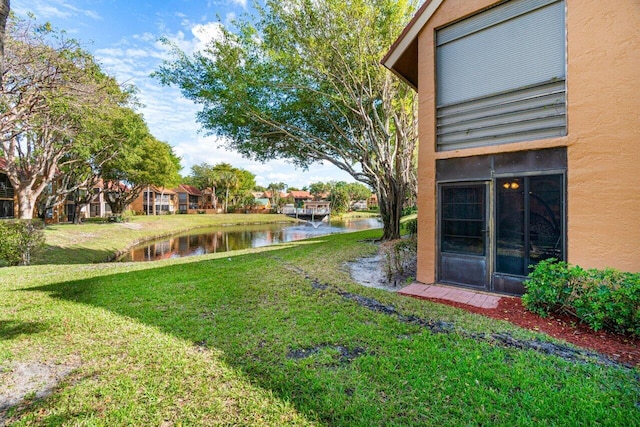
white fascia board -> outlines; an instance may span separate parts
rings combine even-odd
[[[444,1],[445,0],[432,0],[427,4],[426,8],[416,19],[408,30],[397,43],[396,47],[383,64],[387,68],[392,69],[398,60],[413,41],[435,12]]]

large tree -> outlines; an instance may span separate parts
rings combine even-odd
[[[53,31],[49,25],[38,25],[31,21],[12,20],[9,25],[5,45],[5,65],[0,94],[0,153],[7,161],[7,175],[18,195],[19,217],[23,219],[32,219],[36,200],[62,170],[86,159],[81,153],[91,146],[78,135],[87,129],[92,117],[100,116],[109,107],[126,101],[127,95],[121,91],[113,79],[103,73],[90,55],[82,50],[77,42],[67,38],[64,33]],[[90,145],[102,146],[104,139],[95,139]]]
[[[102,170],[106,163],[115,158],[123,150],[127,150],[135,134],[131,130],[130,117],[139,117],[131,108],[123,106],[118,103],[111,103],[105,102],[99,110],[83,116],[81,123],[81,128],[75,137],[75,142],[58,164],[58,171],[56,175],[55,184],[47,187],[38,199],[39,216],[43,217],[48,209],[63,203],[69,200],[75,205],[75,211],[72,219],[74,223],[80,223],[80,210],[89,203],[93,197],[92,189],[101,179]],[[116,93],[121,90],[113,80],[113,86],[111,90]],[[122,93],[122,102],[128,98],[128,94]]]
[[[180,158],[173,152],[173,148],[166,142],[160,141],[150,134],[141,117],[139,116],[139,121],[133,120],[134,129],[131,137],[117,156],[105,163],[101,172],[101,176],[104,181],[104,196],[113,213],[119,215],[138,197],[145,187],[152,185],[163,187],[172,187],[178,185],[180,181]]]
[[[260,160],[284,158],[303,168],[319,161],[331,162],[377,192],[384,226],[383,239],[399,238],[399,222],[406,193],[415,189],[414,153],[417,146],[416,99],[413,92],[380,66],[379,62],[414,10],[414,2],[406,0],[267,0],[255,23],[240,21],[236,31],[226,30],[221,38],[211,42],[205,50],[189,56],[176,49],[174,59],[164,64],[156,74],[162,83],[178,85],[185,96],[203,106],[197,118],[203,127],[213,133],[226,137],[230,146],[244,155]]]

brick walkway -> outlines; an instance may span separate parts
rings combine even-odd
[[[398,291],[399,294],[412,297],[426,299],[432,298],[453,301],[477,307],[490,309],[497,308],[499,302],[501,297],[485,293],[448,286],[436,285],[427,285],[416,283],[405,287]]]

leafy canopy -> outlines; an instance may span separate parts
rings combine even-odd
[[[229,146],[247,157],[262,160],[284,158],[303,168],[317,161],[328,161],[352,175],[355,179],[375,189],[381,199],[381,209],[387,239],[399,234],[399,213],[406,194],[415,188],[414,155],[417,139],[415,93],[380,66],[379,62],[415,10],[413,1],[403,0],[268,0],[255,23],[240,20],[235,31],[224,29],[222,37],[211,42],[206,49],[190,56],[175,48],[173,60],[165,63],[155,74],[162,83],[178,85],[186,97],[202,105],[197,121],[210,133],[226,137]]]

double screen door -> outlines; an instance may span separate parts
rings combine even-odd
[[[550,258],[565,259],[565,226],[566,218],[565,207],[564,174],[547,174],[498,177],[494,180],[467,183],[439,184],[439,251],[438,280],[442,282],[520,295],[524,290],[522,283],[532,267],[542,260]]]

